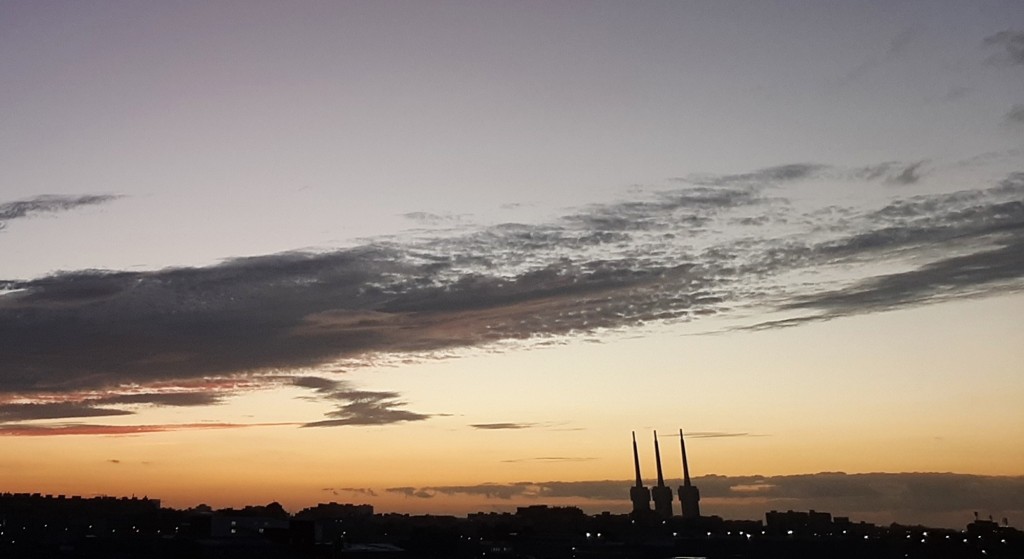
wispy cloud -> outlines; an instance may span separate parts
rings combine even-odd
[[[55,402],[53,403],[26,403],[0,404],[0,422],[20,421],[50,419],[96,417],[129,415],[133,412],[123,410],[107,408],[99,408],[75,402]]]
[[[994,63],[1008,65],[1024,65],[1024,31],[1009,29],[994,34],[985,38],[984,43],[985,46],[997,49],[996,53],[991,56],[990,61]]]
[[[922,175],[921,172],[921,168],[925,161],[919,161],[903,167],[897,174],[889,178],[889,182],[901,185],[907,185],[914,184],[920,181]]]
[[[175,392],[147,393],[129,393],[113,395],[95,399],[94,402],[98,404],[126,404],[183,407],[206,406],[221,403],[223,395],[211,392]]]
[[[740,511],[747,507],[758,516],[770,508],[828,510],[838,514],[863,515],[879,511],[922,513],[961,513],[966,520],[972,511],[979,509],[1014,515],[1024,513],[1024,476],[989,476],[943,473],[882,473],[848,474],[840,472],[780,476],[700,476],[692,479],[700,489],[704,508],[716,511]],[[465,495],[497,500],[548,500],[561,498],[586,501],[617,502],[623,507],[628,507],[628,489],[634,481],[625,479],[569,482],[521,482],[502,484],[489,483],[474,485],[393,488],[387,491],[425,498],[441,495]],[[665,480],[670,485],[679,485],[680,479]]]
[[[192,430],[210,430],[233,429],[274,426],[295,426],[297,423],[255,423],[251,424],[237,423],[204,423],[137,425],[70,424],[42,425],[17,423],[13,424],[0,424],[0,436],[16,436],[29,437],[87,435],[93,436],[100,435],[133,435],[149,433]]]
[[[984,38],[983,45],[987,48],[995,51],[988,59],[989,63],[999,66],[1008,67],[1019,69],[1024,68],[1024,31],[1008,29]],[[1014,104],[1004,116],[1004,121],[1010,125],[1016,125],[1024,121],[1024,105]]]
[[[395,487],[386,489],[385,491],[391,493],[395,493],[403,495],[408,498],[412,498],[429,499],[434,497],[435,493],[428,490],[413,488],[415,487]]]
[[[1024,104],[1016,104],[1005,114],[1005,119],[1008,123],[1015,124],[1020,124],[1024,123]]]
[[[961,298],[1019,291],[1024,285],[1024,173],[1013,173],[1000,182],[954,192],[909,196],[881,187],[886,181],[917,182],[923,163],[886,162],[851,169],[809,162],[781,165],[745,173],[682,178],[663,191],[632,195],[628,200],[584,207],[551,222],[473,227],[319,253],[287,253],[229,260],[213,266],[137,272],[90,270],[64,272],[29,280],[0,280],[0,401],[39,404],[61,396],[97,409],[142,405],[211,405],[240,390],[291,384],[336,407],[324,420],[304,423],[306,427],[378,425],[426,420],[436,414],[410,411],[398,391],[368,391],[319,376],[287,377],[290,372],[340,365],[356,367],[385,358],[425,358],[464,348],[501,344],[508,347],[658,323],[699,320],[706,316],[753,309],[777,313],[747,327],[772,328]],[[848,185],[854,188],[876,188],[888,201],[867,206],[814,205],[791,196],[788,187]],[[478,429],[523,428],[522,423],[475,424]],[[795,272],[811,279],[796,285],[786,279]]]
[[[425,420],[432,416],[403,409],[407,404],[400,400],[399,393],[388,391],[369,391],[352,389],[348,383],[319,377],[304,376],[293,380],[294,385],[312,389],[319,394],[320,399],[335,402],[337,409],[326,414],[330,419],[305,423],[302,427],[324,427],[380,425]]]
[[[886,46],[884,51],[872,55],[840,77],[834,85],[844,87],[861,79],[878,68],[884,66],[901,57],[908,49],[919,33],[913,28],[907,28],[895,35]]]
[[[482,430],[515,430],[528,429],[538,426],[534,423],[510,423],[507,422],[503,423],[495,423],[471,424],[470,427]]]
[[[687,438],[723,438],[746,437],[759,437],[765,435],[757,435],[744,432],[699,432],[687,432],[683,434]],[[668,436],[678,437],[678,434],[672,434]]]
[[[795,163],[764,168],[748,173],[720,175],[690,175],[684,178],[675,179],[693,184],[709,186],[745,185],[760,186],[810,178],[828,169],[828,165],[813,163]]]
[[[338,496],[344,494],[350,494],[367,496],[372,497],[377,497],[378,493],[372,488],[363,488],[341,487],[337,488],[330,487],[326,488],[323,488],[322,491],[329,492],[333,495]]]
[[[103,204],[121,197],[114,195],[82,195],[76,196],[54,195],[44,195],[28,199],[0,203],[0,229],[4,228],[6,222],[16,219],[29,217],[39,214],[53,213],[72,210],[84,206]]]
[[[522,458],[501,460],[504,463],[512,463],[535,462],[548,463],[571,462],[583,462],[596,460],[592,457],[559,457],[542,457]]]

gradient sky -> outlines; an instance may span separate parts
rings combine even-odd
[[[964,524],[972,510],[1024,519],[1024,7],[1012,2],[639,2],[0,2],[0,491],[154,496],[175,507],[280,502],[291,510],[328,500],[372,503],[380,510],[450,513],[510,509],[525,503],[576,504],[591,512],[628,509],[629,431],[638,431],[645,475],[654,475],[651,430],[660,429],[667,477],[680,478],[676,430],[683,427],[706,513],[753,519],[769,508],[818,508],[866,520]]]

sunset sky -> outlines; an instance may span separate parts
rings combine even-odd
[[[665,472],[675,486],[681,476],[677,430],[682,427],[704,514],[757,519],[769,508],[827,510],[861,520],[962,526],[974,510],[1024,524],[1024,6],[1012,1],[814,2],[23,2],[0,3],[0,491],[151,496],[175,507],[280,502],[291,511],[325,501],[371,503],[380,511],[463,513],[542,503],[625,512],[632,473],[630,431],[637,431],[645,478],[654,478],[652,431],[659,430]]]

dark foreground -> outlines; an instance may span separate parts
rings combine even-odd
[[[587,517],[579,509],[538,506],[521,508],[515,513],[478,513],[466,517],[375,514],[369,505],[322,504],[291,515],[277,504],[215,511],[203,506],[183,511],[159,507],[159,501],[145,499],[83,498],[0,494],[0,559],[40,558],[309,559],[349,558],[464,559],[475,558],[598,559],[741,558],[878,558],[883,559],[1024,558],[1024,532],[990,521],[976,520],[960,531],[896,525],[881,527],[811,512],[770,513],[763,521],[731,521],[712,516],[690,520],[605,514]]]

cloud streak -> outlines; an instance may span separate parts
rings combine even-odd
[[[1010,29],[996,33],[984,39],[984,46],[995,48],[1000,51],[993,55],[990,61],[1000,64],[1018,66],[1024,66],[1024,31]]]
[[[701,490],[702,507],[709,514],[720,514],[730,518],[757,518],[770,509],[827,510],[836,514],[872,519],[882,511],[891,516],[888,521],[906,517],[920,518],[925,515],[938,519],[939,525],[962,526],[971,516],[971,511],[980,510],[1003,516],[1016,516],[1024,512],[1024,476],[987,476],[945,473],[878,473],[848,474],[840,472],[779,476],[699,476],[692,480]],[[628,508],[628,488],[633,484],[633,480],[597,480],[599,481],[490,483],[460,486],[403,487],[387,490],[418,498],[459,495],[499,501],[536,502],[562,499],[591,502],[603,509],[615,504],[623,510]],[[672,487],[681,484],[681,480],[669,479],[665,482]]]
[[[121,197],[114,195],[83,195],[75,196],[53,195],[44,195],[29,199],[0,203],[0,229],[3,229],[8,221],[29,217],[40,214],[53,213],[68,211],[85,206],[104,204]]]
[[[319,377],[304,376],[293,380],[293,385],[312,389],[318,394],[318,398],[332,402],[336,406],[335,410],[326,414],[329,419],[305,423],[301,427],[325,427],[382,425],[425,420],[432,416],[403,409],[406,405],[397,392],[356,390],[347,383]]]
[[[355,367],[384,358],[424,358],[488,344],[529,344],[665,322],[691,321],[746,309],[782,315],[747,327],[773,328],[964,298],[1020,291],[1024,283],[1024,173],[1012,173],[994,185],[927,195],[900,196],[891,189],[878,190],[889,199],[876,207],[822,205],[797,197],[801,188],[853,183],[860,188],[884,188],[885,182],[917,183],[922,163],[888,162],[851,169],[809,162],[781,165],[739,174],[689,177],[673,181],[673,188],[621,201],[586,207],[547,223],[510,223],[442,232],[401,240],[378,240],[353,248],[323,252],[295,252],[229,260],[213,266],[136,272],[96,270],[63,272],[28,280],[0,280],[0,401],[25,404],[64,396],[96,409],[140,405],[198,406],[215,404],[239,390],[290,384],[335,407],[323,420],[303,423],[307,427],[382,425],[426,420],[436,414],[410,411],[397,391],[364,391],[322,376],[288,377],[288,372],[328,367]],[[475,424],[478,429],[523,428],[523,423]],[[795,285],[785,278],[798,272],[812,279]],[[29,408],[10,408],[15,417],[30,419]],[[80,394],[110,391],[87,403]],[[32,210],[19,206],[7,213],[27,216]]]
[[[76,402],[56,402],[52,403],[26,403],[0,404],[0,422],[36,420],[66,418],[78,418],[112,416],[131,415],[132,412],[123,410],[106,408],[98,408]]]
[[[130,425],[78,424],[40,425],[31,424],[6,423],[0,425],[0,436],[36,437],[85,435],[90,436],[112,436],[193,430],[216,430],[274,426],[293,426],[297,423],[257,423],[251,424],[229,423],[205,423]]]
[[[502,460],[503,463],[513,463],[534,462],[549,463],[572,462],[583,462],[596,460],[592,457],[559,457],[545,457],[523,458]]]
[[[538,425],[534,423],[510,423],[506,422],[504,423],[495,423],[475,424],[471,424],[470,427],[480,430],[517,430],[534,428]]]

